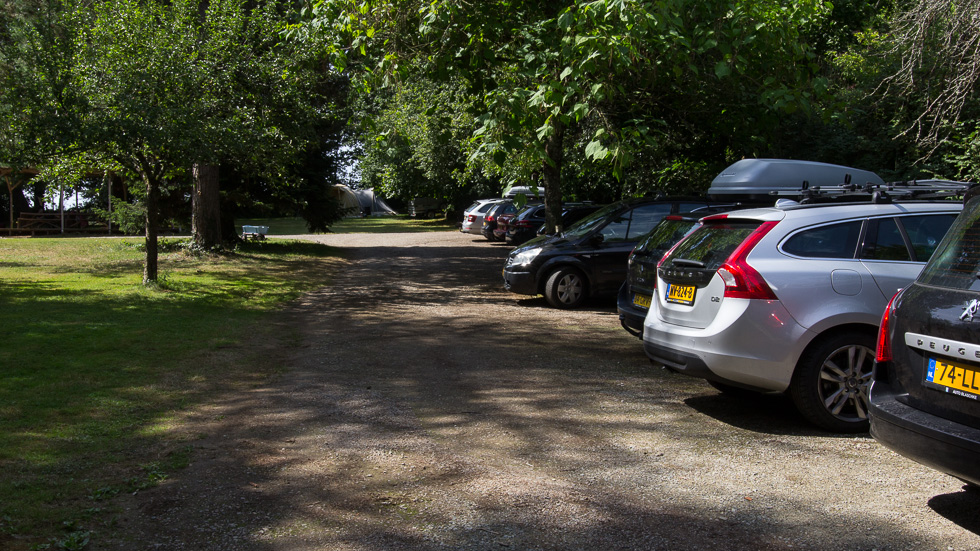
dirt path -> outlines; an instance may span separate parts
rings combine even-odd
[[[299,330],[298,342],[271,352],[281,357],[284,373],[266,387],[219,396],[185,420],[195,438],[192,464],[162,485],[131,498],[129,518],[120,524],[120,540],[97,541],[92,548],[228,550],[553,549],[746,549],[963,550],[980,548],[980,497],[964,492],[956,481],[893,455],[866,436],[833,436],[809,428],[783,398],[738,399],[719,394],[702,382],[651,368],[640,343],[619,327],[614,307],[605,301],[575,312],[554,311],[540,299],[525,299],[502,291],[500,269],[508,248],[454,232],[421,234],[323,236],[322,241],[351,249],[352,262],[331,287],[312,294],[280,318],[283,336]]]

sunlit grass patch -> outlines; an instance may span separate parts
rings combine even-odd
[[[226,255],[200,255],[177,243],[162,247],[159,285],[142,286],[142,238],[75,238],[71,239],[0,239],[0,470],[0,548],[25,549],[49,541],[67,523],[86,533],[108,520],[113,492],[157,483],[187,460],[161,460],[153,455],[166,447],[178,422],[175,413],[207,398],[207,390],[218,384],[255,384],[279,367],[250,351],[247,343],[259,334],[275,340],[293,338],[264,323],[276,308],[310,290],[326,285],[341,260],[336,250],[314,243],[273,240],[249,243]],[[103,502],[98,515],[91,514],[92,495],[98,494]]]

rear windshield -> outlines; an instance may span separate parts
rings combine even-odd
[[[964,210],[953,224],[920,275],[919,281],[924,284],[933,285],[955,289],[980,291],[980,281],[977,276],[980,272],[980,197],[969,202]]]
[[[638,242],[636,249],[648,252],[653,252],[657,250],[665,251],[678,241],[697,224],[697,220],[688,218],[680,219],[667,218],[658,223],[651,232]]]
[[[676,260],[683,259],[702,263],[705,269],[716,270],[725,262],[736,248],[755,230],[761,225],[761,221],[751,220],[720,220],[718,221],[708,221],[690,234],[663,260],[663,264],[668,266]]]

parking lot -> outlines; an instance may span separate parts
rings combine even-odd
[[[527,298],[503,291],[500,270],[509,247],[459,232],[407,234],[349,234],[306,237],[347,249],[350,261],[331,286],[310,295],[280,317],[277,339],[253,342],[256,352],[281,356],[282,373],[270,383],[248,391],[230,390],[185,419],[194,453],[190,466],[157,488],[134,497],[116,547],[123,550],[134,541],[164,549],[744,549],[964,550],[980,548],[980,497],[955,480],[893,454],[865,435],[840,435],[823,432],[806,423],[784,396],[724,396],[702,381],[651,367],[640,342],[619,327],[614,301],[594,302],[573,312],[553,309],[541,298]]]

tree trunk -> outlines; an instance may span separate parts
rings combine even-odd
[[[542,172],[545,189],[545,195],[546,233],[559,233],[564,230],[561,223],[562,205],[561,172],[563,161],[563,146],[564,126],[560,121],[554,120],[555,132],[547,140],[545,144],[545,153],[547,158],[542,167]]]
[[[192,228],[194,243],[199,247],[208,249],[220,246],[222,242],[220,206],[219,167],[215,165],[196,163],[192,170],[194,188],[192,198]]]
[[[146,241],[145,245],[146,251],[143,280],[144,285],[157,281],[158,277],[158,230],[159,186],[154,177],[148,173],[144,173],[143,176],[146,187]]]

